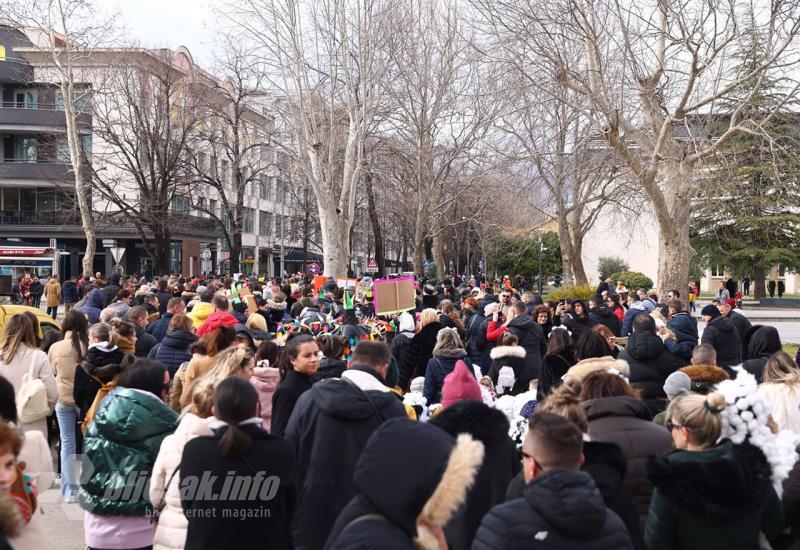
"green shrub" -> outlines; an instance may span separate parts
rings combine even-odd
[[[785,292],[785,282],[783,281],[778,281],[777,285],[778,295],[780,297],[782,297]]]
[[[439,283],[438,267],[436,263],[430,263],[425,270],[425,274],[429,284],[435,285],[436,287]]]
[[[772,280],[768,282],[768,291],[771,299],[772,298],[773,298],[775,293],[776,287],[776,281]]]
[[[564,300],[568,300],[576,298],[587,301],[594,297],[596,293],[596,287],[592,285],[578,285],[574,286],[566,286],[553,289],[547,295],[547,299],[557,301]]]
[[[625,272],[629,270],[629,265],[622,258],[610,256],[601,256],[598,261],[598,266],[599,276],[604,280],[616,273]]]
[[[654,285],[652,280],[648,277],[640,272],[625,271],[623,272],[615,273],[611,275],[614,283],[621,280],[631,293],[640,288],[643,288],[648,291],[652,289]]]

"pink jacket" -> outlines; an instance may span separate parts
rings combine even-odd
[[[279,382],[279,369],[274,367],[256,367],[250,380],[253,385],[258,392],[261,412],[261,417],[263,421],[263,427],[266,431],[270,431],[272,407],[272,397],[275,392]]]

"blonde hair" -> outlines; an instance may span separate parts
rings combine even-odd
[[[781,383],[789,385],[794,385],[800,382],[800,370],[794,360],[785,352],[779,351],[770,356],[765,365],[762,377],[764,383]]]
[[[569,420],[578,426],[584,434],[589,432],[589,426],[587,417],[584,410],[580,405],[580,398],[581,384],[572,378],[566,380],[541,402],[535,411],[549,412],[563,417]]]
[[[0,347],[0,360],[6,363],[10,363],[15,356],[21,345],[36,349],[36,330],[32,321],[26,314],[22,313],[14,314],[7,322],[4,331],[2,347]]]
[[[694,443],[707,447],[715,445],[721,434],[722,424],[721,413],[727,404],[725,398],[722,394],[714,392],[706,396],[692,393],[680,394],[670,402],[666,414],[667,420],[688,429]]]
[[[169,328],[174,328],[178,330],[182,330],[188,332],[194,332],[193,324],[192,320],[188,315],[181,313],[182,314],[177,314],[172,317],[169,323]]]
[[[432,353],[434,357],[441,351],[456,350],[463,349],[463,345],[457,330],[453,328],[444,328],[439,330],[436,343]]]
[[[421,312],[420,317],[420,328],[423,328],[429,324],[438,321],[439,313],[434,309],[430,308],[426,308]]]
[[[193,386],[191,396],[191,412],[202,418],[207,418],[212,416],[213,399],[216,389],[216,384],[211,380],[201,379]]]
[[[221,381],[232,376],[237,376],[247,363],[255,356],[248,346],[242,344],[238,344],[230,347],[220,352],[215,356],[208,372],[204,375],[193,382],[189,391],[193,401],[195,391],[204,384],[210,384],[215,389]]]
[[[266,332],[267,330],[267,326],[265,318],[260,314],[254,313],[249,315],[246,324],[246,329],[254,329]]]

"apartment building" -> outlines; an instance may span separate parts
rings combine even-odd
[[[27,270],[42,275],[57,273],[67,276],[80,273],[85,241],[75,200],[74,177],[68,154],[64,108],[50,54],[49,35],[0,21],[0,131],[4,140],[0,174],[0,274],[19,275]],[[297,211],[286,207],[288,178],[276,168],[287,163],[274,158],[270,169],[258,174],[246,188],[245,215],[240,272],[270,274],[279,273],[282,255],[286,270],[301,268],[298,241],[292,237],[291,216]],[[209,213],[194,208],[177,193],[170,205],[167,223],[170,227],[169,271],[195,275],[203,272],[224,271],[230,267],[230,253]],[[154,274],[156,269],[142,241],[153,237],[127,221],[113,202],[94,190],[92,199],[97,237],[94,270],[107,273],[120,268],[129,273]],[[169,59],[170,69],[178,72],[188,84],[215,78],[196,65],[185,47],[165,57],[162,50],[130,49],[96,50],[81,72],[81,86],[91,91],[103,77],[92,68],[113,66],[116,60],[147,66]],[[99,137],[91,99],[80,105],[79,130],[86,157],[95,170],[117,171],[115,191],[135,202],[138,191],[133,176],[108,160],[115,154],[114,145]],[[272,124],[268,111],[256,105],[247,115],[248,123],[255,126]],[[230,170],[214,151],[207,151],[206,170]],[[212,208],[218,208],[219,198],[212,189],[198,189],[197,194]],[[259,154],[278,155],[274,149]]]

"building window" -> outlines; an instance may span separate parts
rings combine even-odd
[[[55,157],[58,162],[65,163],[70,163],[70,155],[68,141],[66,137],[62,137],[64,138],[59,138],[56,142],[56,153]]]
[[[0,46],[0,61],[5,61],[6,59],[6,51],[5,46],[1,45]]]
[[[724,272],[725,266],[723,265],[715,265],[711,267],[711,276],[714,277],[722,277],[724,276]]]
[[[218,215],[218,201],[213,199],[209,199],[209,211],[215,215]]]
[[[779,265],[779,277],[784,278],[786,275],[786,267],[783,265]]]
[[[261,177],[259,183],[259,195],[262,200],[269,200],[269,180],[265,177]]]
[[[255,210],[251,208],[243,208],[243,233],[254,233],[254,224]]]
[[[38,106],[38,92],[35,90],[17,90],[15,93],[15,102],[17,108],[25,108],[36,109]]]
[[[189,204],[185,197],[174,196],[172,200],[171,208],[173,212],[178,213],[185,213],[189,211]]]
[[[269,212],[261,210],[259,213],[259,235],[267,237],[271,235],[271,228],[272,220],[271,215]]]
[[[19,188],[3,188],[1,197],[2,202],[1,209],[7,211],[15,211],[19,210]]]
[[[24,162],[35,163],[37,160],[37,141],[35,137],[14,136],[14,162]]]
[[[81,135],[81,143],[82,149],[87,160],[91,160],[92,154],[92,135]]]
[[[285,202],[284,193],[284,186],[282,178],[275,178],[275,190],[276,196],[275,201],[281,203]]]
[[[275,234],[278,238],[282,238],[284,236],[281,230],[281,221],[282,217],[276,213],[275,218]]]
[[[220,176],[221,180],[225,183],[229,183],[231,182],[229,161],[223,159],[221,165],[222,170]]]
[[[198,210],[202,211],[203,213],[206,209],[206,200],[203,196],[198,199]]]

